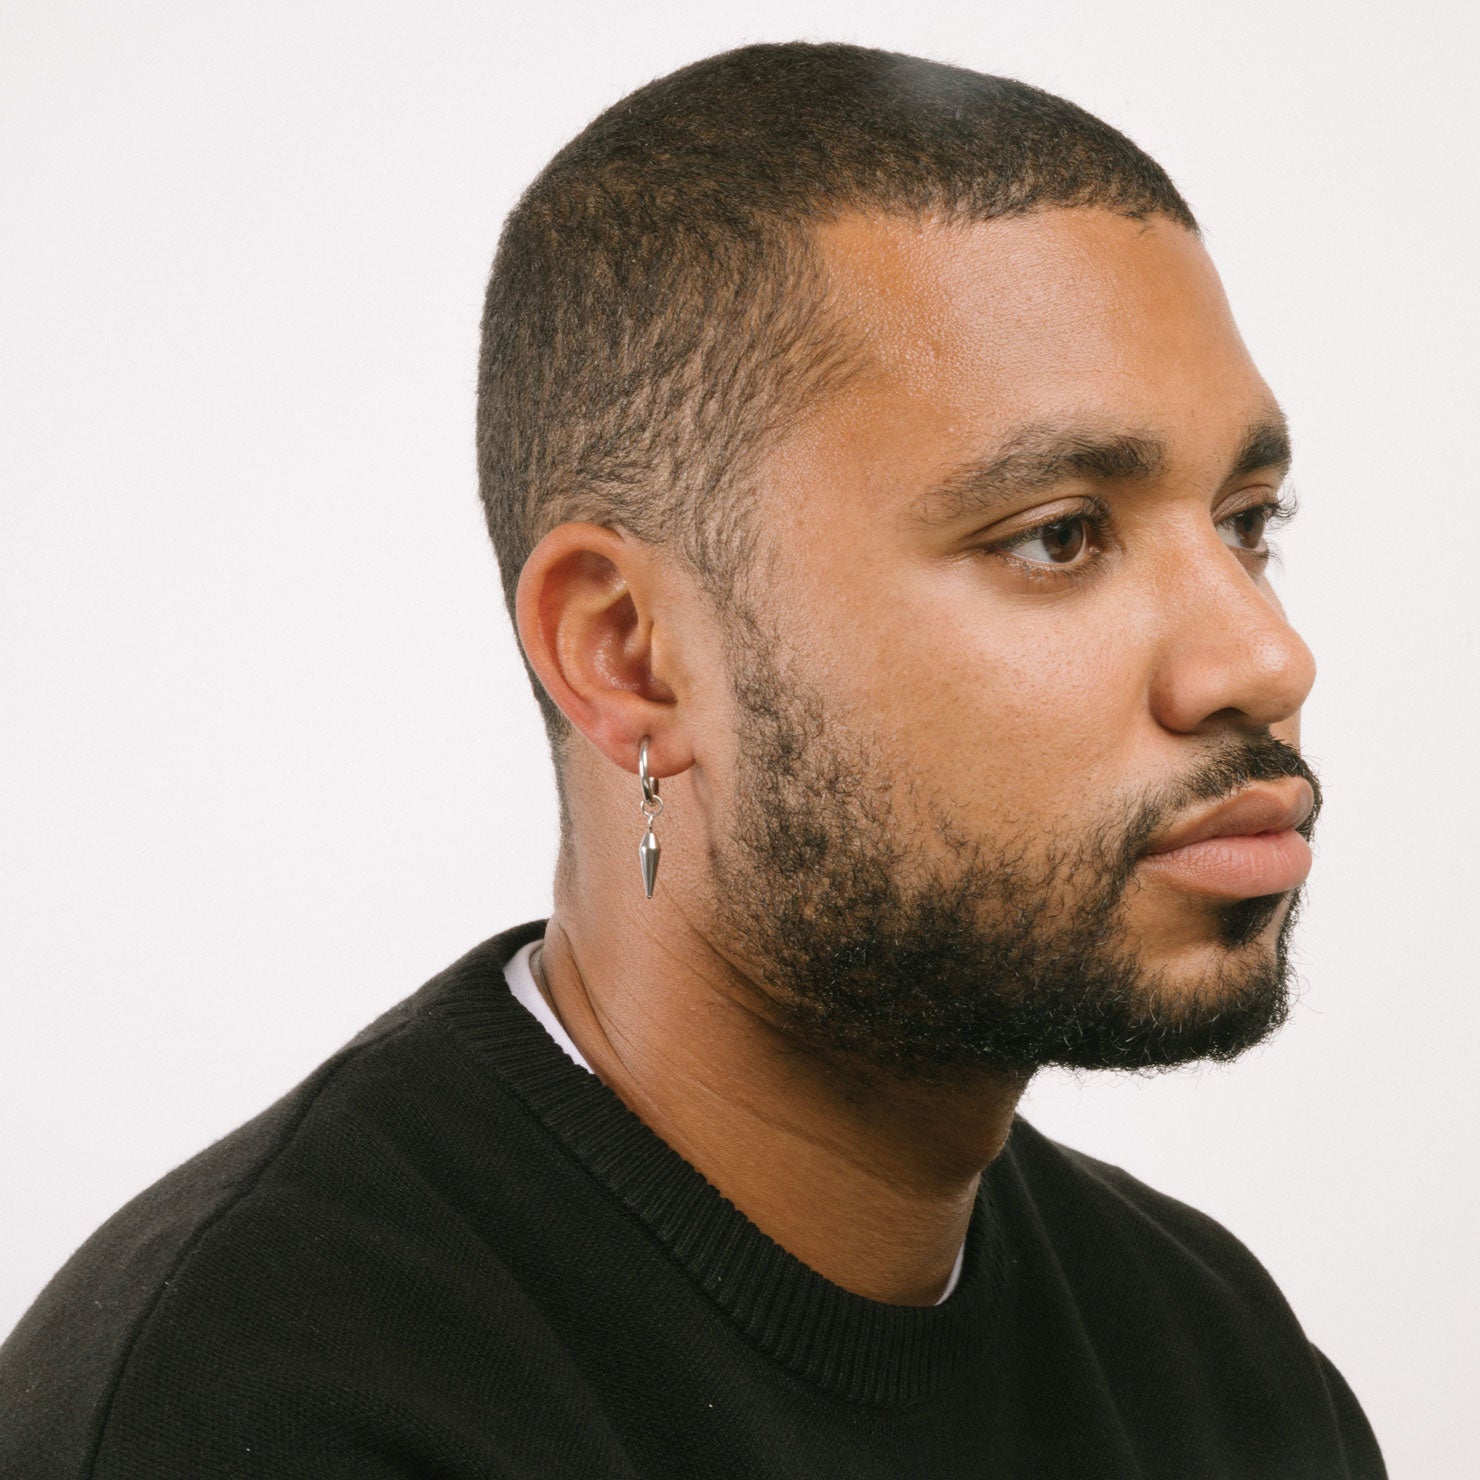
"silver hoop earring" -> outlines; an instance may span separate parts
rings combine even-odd
[[[644,736],[640,743],[638,761],[642,795],[640,807],[648,825],[638,850],[646,898],[652,899],[661,850],[653,829],[653,822],[663,809],[658,780],[651,777],[648,770],[648,737]]]

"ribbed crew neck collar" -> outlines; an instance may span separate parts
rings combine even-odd
[[[882,1407],[924,1400],[986,1351],[1000,1301],[1004,1262],[983,1178],[970,1223],[961,1278],[949,1299],[937,1306],[895,1306],[856,1295],[826,1280],[766,1235],[642,1121],[599,1079],[576,1066],[510,993],[502,966],[524,944],[543,935],[545,921],[534,921],[494,936],[442,972],[426,1005],[502,1080],[575,1160],[614,1195],[757,1348],[804,1380],[845,1400]]]

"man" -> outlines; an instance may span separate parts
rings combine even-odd
[[[1320,792],[1298,749],[1298,715],[1314,673],[1266,578],[1290,452],[1283,417],[1240,342],[1188,207],[1157,165],[1107,125],[1026,85],[850,46],[754,46],[691,66],[617,103],[552,160],[508,220],[488,290],[479,399],[479,475],[491,534],[556,761],[563,830],[552,917],[487,940],[359,1036],[289,1096],[134,1200],[73,1256],[0,1353],[7,1472],[30,1477],[946,1476],[1375,1477],[1384,1469],[1361,1408],[1250,1253],[1207,1217],[1035,1132],[1014,1109],[1039,1066],[1139,1069],[1238,1055],[1286,1015],[1287,950]]]

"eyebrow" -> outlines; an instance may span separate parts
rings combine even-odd
[[[1011,499],[1046,490],[1074,478],[1122,482],[1148,482],[1163,474],[1170,457],[1166,442],[1153,433],[1117,431],[1085,426],[1030,426],[1020,429],[991,457],[959,466],[912,501],[906,515],[911,522],[930,524],[951,522],[969,515],[987,515]],[[1283,475],[1291,464],[1291,446],[1286,418],[1277,412],[1258,419],[1246,429],[1224,480],[1228,482],[1266,468]]]

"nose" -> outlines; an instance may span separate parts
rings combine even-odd
[[[1161,647],[1152,680],[1151,700],[1155,716],[1166,729],[1188,734],[1204,733],[1231,724],[1261,731],[1296,717],[1316,678],[1314,656],[1288,621],[1273,589],[1210,530],[1208,543],[1200,544],[1194,557],[1185,553],[1161,584],[1169,594],[1163,616]]]

